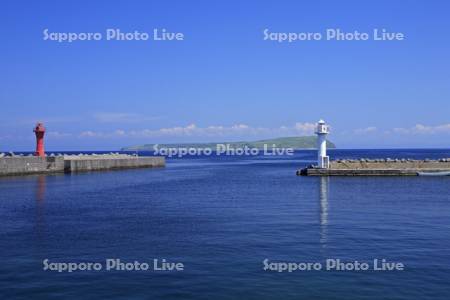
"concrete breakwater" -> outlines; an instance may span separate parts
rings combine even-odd
[[[297,171],[297,175],[308,176],[417,176],[421,172],[437,173],[438,172],[446,172],[450,171],[450,158],[441,158],[443,159],[433,160],[427,159],[423,160],[403,159],[343,159],[335,160],[330,162],[329,168],[319,168],[312,165]]]
[[[103,170],[135,168],[165,167],[165,158],[160,156],[156,157],[145,157],[123,154],[95,154],[85,155],[81,154],[79,155],[65,155],[38,157],[39,156],[6,156],[0,157],[0,176],[21,175],[49,173],[64,172],[77,172]]]

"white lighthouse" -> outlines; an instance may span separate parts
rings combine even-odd
[[[315,132],[318,136],[318,167],[321,168],[329,168],[329,158],[326,154],[326,137],[329,132],[329,126],[322,120],[320,120],[317,125],[316,131]]]

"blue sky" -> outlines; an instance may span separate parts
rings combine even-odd
[[[134,144],[197,141],[227,141],[310,134],[314,122],[323,117],[332,127],[331,139],[343,148],[428,147],[450,148],[450,20],[448,16],[450,4],[446,1],[335,1],[30,1],[2,1],[0,12],[0,32],[2,40],[0,51],[0,151],[19,150],[34,150],[32,127],[36,121],[44,121],[47,128],[46,143],[47,150],[108,150]],[[323,32],[329,28],[339,28],[346,32],[370,32],[376,28],[406,34],[404,41],[299,41],[291,43],[263,40],[265,28],[273,32]],[[118,28],[124,32],[136,31],[152,33],[154,28],[184,33],[184,41],[76,41],[71,43],[43,40],[43,31],[46,27],[51,32],[104,32],[109,28]]]

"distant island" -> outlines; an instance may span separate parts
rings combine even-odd
[[[209,143],[190,143],[158,144],[158,147],[171,148],[215,148],[219,144],[229,144],[230,147],[237,148],[245,147],[263,149],[264,145],[267,145],[271,148],[273,144],[277,148],[309,149],[313,149],[317,148],[317,136],[302,136],[300,137],[284,137],[271,139],[252,141],[227,142]],[[154,144],[145,144],[143,145],[138,145],[127,147],[122,148],[121,151],[153,151]],[[327,140],[327,148],[336,148],[335,144]]]

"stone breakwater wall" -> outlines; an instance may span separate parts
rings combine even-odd
[[[106,154],[104,155],[66,155],[39,157],[33,156],[12,156],[0,157],[0,176],[39,174],[63,172],[78,172],[104,170],[121,169],[136,168],[165,167],[165,157],[143,157],[121,154]]]
[[[93,157],[81,157],[83,158],[76,157],[64,158],[64,170],[67,172],[81,172],[85,171],[106,170],[116,169],[135,168],[157,167],[161,167],[165,166],[165,161],[164,157],[143,157],[132,156],[128,157],[103,158]]]
[[[450,171],[450,158],[441,158],[443,159],[433,160],[427,159],[423,160],[401,159],[346,159],[330,161],[330,168],[326,169],[321,169],[312,165],[306,168],[297,171],[297,175],[314,176],[369,176],[417,176],[419,172],[445,172]]]
[[[330,163],[330,169],[422,169],[450,168],[450,158],[443,158],[438,160],[429,160],[395,159],[370,159],[348,160],[335,160]]]
[[[43,157],[29,156],[24,157],[20,156],[14,157],[0,157],[0,176],[15,175],[32,174],[45,173],[64,172],[64,161],[63,157]]]

